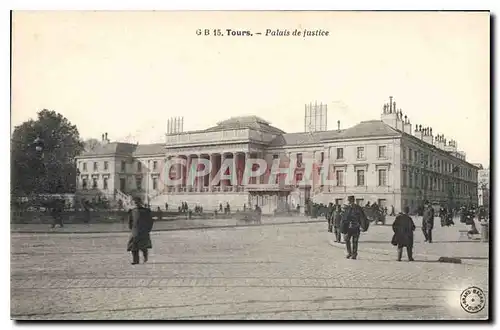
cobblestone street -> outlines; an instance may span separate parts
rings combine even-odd
[[[148,264],[130,265],[131,257],[126,251],[127,233],[78,233],[72,234],[12,233],[11,282],[11,316],[16,319],[304,319],[427,319],[487,318],[488,305],[478,314],[468,314],[460,307],[460,293],[469,286],[480,287],[488,297],[487,244],[458,241],[458,228],[436,228],[435,244],[423,245],[420,232],[416,233],[416,262],[395,262],[395,250],[389,243],[392,231],[390,226],[375,226],[361,236],[358,260],[346,260],[344,247],[330,245],[331,234],[326,233],[326,223],[298,223],[277,225],[152,232],[153,247]],[[475,262],[459,264],[437,263],[432,256],[444,250],[453,255],[468,253]]]

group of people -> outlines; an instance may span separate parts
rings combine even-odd
[[[231,212],[230,204],[227,202],[226,201],[226,205],[223,209],[223,206],[221,202],[219,205],[219,212],[224,212],[224,214],[230,214]]]
[[[341,242],[341,235],[343,234],[346,245],[347,253],[347,258],[356,259],[360,232],[368,230],[369,224],[364,209],[354,203],[354,196],[349,196],[348,199],[349,204],[343,206],[330,204],[329,210],[326,215],[328,222],[328,231],[335,233],[335,242]],[[405,206],[402,211],[396,217],[392,225],[393,233],[391,244],[397,247],[397,260],[401,261],[403,252],[403,248],[406,248],[408,260],[413,261],[414,232],[416,228],[412,218],[409,214],[409,207]],[[426,243],[433,243],[432,233],[434,228],[435,211],[434,208],[429,201],[425,201],[422,213],[422,232]],[[485,209],[474,211],[463,207],[460,212],[461,222],[473,226],[470,232],[478,233],[475,227],[474,216],[477,215],[480,220],[486,218],[487,214]],[[441,211],[439,215],[441,216],[442,225],[449,225],[453,224],[453,215],[450,217],[448,212]]]
[[[330,204],[326,214],[328,222],[328,231],[330,232],[334,231],[335,235],[335,242],[341,242],[341,235],[343,234],[346,245],[347,253],[346,259],[357,259],[360,233],[368,230],[369,222],[364,211],[360,206],[356,204],[354,196],[348,196],[348,204],[343,206]]]

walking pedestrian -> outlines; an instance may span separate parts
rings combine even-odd
[[[90,206],[88,201],[86,199],[83,203],[84,215],[84,220],[83,220],[85,224],[89,224],[91,216],[90,215]]]
[[[345,239],[347,251],[347,255],[346,258],[356,259],[358,252],[358,245],[360,233],[361,231],[365,231],[368,229],[369,223],[365,215],[363,209],[359,205],[355,204],[355,196],[348,196],[348,205],[345,212],[342,217],[341,224],[342,229],[342,233],[345,234]],[[351,241],[352,243],[352,249],[351,246]]]
[[[325,218],[327,219],[328,225],[328,232],[330,232],[330,234],[333,230],[333,217],[334,207],[332,202],[330,202],[327,210],[325,213]]]
[[[390,216],[395,216],[396,214],[395,213],[395,209],[393,205],[391,205],[391,209]]]
[[[62,210],[63,212],[61,200],[56,199],[49,203],[50,206],[51,214],[53,218],[53,222],[51,228],[55,228],[56,225],[59,225],[60,228],[64,227],[62,216]]]
[[[340,204],[336,204],[334,208],[333,215],[333,223],[335,238],[335,242],[340,243],[341,243],[341,229],[342,209]]]
[[[433,208],[427,200],[424,205],[423,217],[422,222],[422,230],[424,235],[425,241],[425,242],[432,243],[432,232],[434,225],[434,210]]]
[[[401,261],[403,249],[403,247],[406,247],[408,260],[410,261],[414,261],[413,257],[412,252],[414,237],[413,233],[415,229],[415,225],[411,217],[408,215],[410,207],[406,206],[403,208],[403,212],[396,216],[395,220],[392,226],[394,234],[393,238],[391,243],[397,247],[398,255],[396,260]]]
[[[153,226],[153,221],[150,209],[144,207],[140,198],[138,197],[133,199],[133,208],[130,212],[129,223],[129,229],[132,231],[128,242],[127,251],[131,251],[133,259],[132,261],[132,265],[139,264],[139,251],[142,251],[144,262],[148,262],[148,249],[152,249],[152,245],[150,237],[150,232]]]
[[[262,212],[261,208],[257,205],[255,205],[255,221],[260,224],[261,222]]]

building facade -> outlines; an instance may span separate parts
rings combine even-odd
[[[391,98],[389,103],[384,105],[380,120],[364,121],[350,128],[312,132],[286,133],[260,118],[253,116],[231,118],[205,130],[167,134],[165,143],[144,145],[111,142],[103,136],[103,145],[90,152],[83,153],[77,160],[79,173],[77,185],[79,194],[90,197],[100,194],[116,199],[128,199],[132,196],[139,196],[154,207],[159,206],[163,209],[166,202],[175,209],[184,201],[190,206],[199,205],[206,210],[218,209],[219,205],[229,203],[232,210],[259,205],[266,214],[287,207],[303,206],[308,198],[319,203],[345,203],[348,195],[354,195],[359,204],[370,202],[400,210],[404,205],[416,210],[425,200],[448,205],[477,204],[478,178],[478,168],[466,161],[465,153],[457,150],[457,144],[454,140],[448,141],[441,135],[434,136],[431,128],[425,128],[418,124],[412,132],[412,125],[407,117],[403,115]],[[287,182],[282,174],[272,183],[267,172],[247,185],[242,181],[246,166],[255,166],[245,161],[252,158],[264,159],[269,166],[276,161],[287,166],[291,163],[296,167]],[[189,180],[189,169],[199,169],[198,161],[201,157],[212,164],[211,172],[201,178]],[[305,159],[313,159],[316,165],[314,169],[314,180],[304,185],[299,183],[306,174],[303,163]],[[235,170],[223,172],[234,176],[235,180],[214,180],[220,168],[229,159]],[[182,158],[188,166],[176,165],[166,170],[165,165],[171,158]],[[179,179],[179,184],[172,186],[166,184],[166,176]],[[327,183],[317,178],[321,177],[329,179]]]
[[[489,168],[485,168],[480,164],[474,164],[479,168],[478,173],[478,205],[480,206],[489,207],[490,197],[490,172]]]

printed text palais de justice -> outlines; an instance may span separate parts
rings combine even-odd
[[[324,30],[320,29],[296,29],[292,30],[284,29],[267,29],[263,32],[257,31],[246,30],[224,29],[217,28],[213,29],[197,29],[195,33],[199,36],[210,36],[225,37],[223,36],[242,37],[262,36],[271,37],[284,37],[288,36],[303,37],[325,37],[329,36],[329,31]]]

